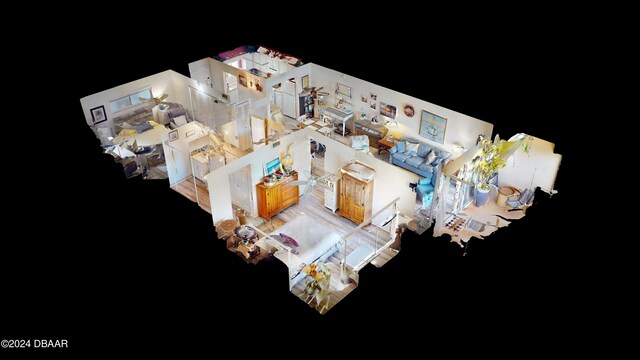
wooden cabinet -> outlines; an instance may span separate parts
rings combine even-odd
[[[298,174],[294,171],[288,176],[284,177],[281,181],[274,185],[268,186],[262,183],[256,185],[256,189],[258,204],[258,212],[259,216],[267,220],[269,220],[279,212],[295,204],[299,203],[299,187],[289,184],[293,181],[298,179]]]
[[[347,173],[343,173],[340,185],[339,197],[340,201],[339,208],[339,214],[357,224],[361,224],[364,220],[372,215],[372,202],[373,180],[367,181],[359,179]]]

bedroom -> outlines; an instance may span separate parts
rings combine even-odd
[[[398,221],[406,222],[411,219],[406,216],[393,216],[397,210],[402,215],[412,215],[416,196],[409,186],[409,182],[414,182],[417,176],[367,154],[358,152],[342,143],[314,131],[309,127],[281,138],[278,145],[262,147],[226,166],[216,170],[208,176],[209,188],[216,188],[216,195],[211,196],[213,222],[218,225],[225,220],[234,218],[235,212],[232,203],[232,184],[228,175],[232,174],[246,166],[250,166],[254,185],[263,181],[263,164],[286,154],[290,144],[293,161],[293,170],[297,171],[299,181],[307,181],[307,172],[317,178],[325,174],[340,174],[340,169],[354,160],[372,168],[375,172],[371,190],[371,212],[374,225],[369,225],[355,231],[346,241],[346,250],[328,254],[325,263],[331,271],[331,296],[327,306],[329,309],[357,286],[357,271],[345,275],[340,266],[343,260],[364,245],[370,249],[379,250],[377,258],[372,262],[380,267],[396,254],[392,249],[380,249],[390,245],[389,229],[394,236]],[[253,204],[252,211],[247,213],[247,223],[266,233],[279,232],[280,227],[306,216],[312,218],[314,222],[325,228],[325,232],[335,233],[342,237],[355,230],[359,225],[324,206],[324,189],[316,184],[307,195],[307,184],[300,184],[299,189],[300,198],[298,204],[291,206],[275,215],[267,221],[257,216],[259,211],[257,204]],[[295,281],[292,285],[293,294],[302,295],[306,281],[300,281],[300,271],[298,264],[290,269]],[[311,155],[311,140],[323,143],[325,150],[321,157]],[[370,259],[355,259],[355,255],[349,259],[359,260],[354,265],[364,266]],[[252,198],[257,199],[254,186]],[[304,242],[299,238],[294,238],[296,242]],[[394,188],[393,192],[384,190]],[[267,247],[264,251],[274,250]],[[375,226],[386,223],[383,227]],[[351,280],[346,279],[351,274]]]

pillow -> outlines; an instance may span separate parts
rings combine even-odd
[[[174,118],[173,119],[174,123],[179,127],[183,125],[187,124],[187,121],[185,116],[183,115],[179,116],[178,116]]]
[[[298,243],[297,242],[288,236],[283,234],[279,235],[275,235],[270,235],[272,238],[276,240],[282,244],[291,248],[291,252],[296,255],[298,255],[299,254],[296,248],[297,245],[293,245]]]
[[[142,125],[136,126],[137,131],[138,133],[142,133],[149,130],[153,129],[153,127],[147,122],[146,122]]]
[[[292,245],[296,247],[300,246],[299,245],[295,240],[287,235],[280,233],[280,235],[284,241],[288,242]],[[287,246],[289,246],[288,244]]]
[[[426,158],[426,157],[431,149],[428,145],[421,143],[420,143],[417,154],[417,156],[424,158]]]
[[[431,150],[426,157],[425,162],[425,163],[429,164],[433,163],[437,156],[435,151],[433,150]]]
[[[397,142],[396,145],[397,153],[405,153],[406,147],[406,142],[404,141],[399,141],[401,142]]]
[[[429,185],[431,182],[431,178],[427,177],[428,178],[423,178],[419,179],[418,184],[419,185]]]
[[[119,136],[128,136],[133,135],[137,133],[136,129],[134,129],[128,128],[130,129],[125,128],[119,132]]]
[[[419,144],[415,143],[407,143],[405,153],[412,156],[416,156],[418,150]]]

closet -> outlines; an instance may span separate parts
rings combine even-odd
[[[366,219],[372,216],[372,205],[373,179],[367,180],[358,178],[348,172],[343,172],[340,183],[339,202],[339,214],[357,224],[361,224]]]

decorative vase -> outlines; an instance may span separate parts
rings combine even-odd
[[[475,205],[479,207],[484,206],[487,202],[488,201],[491,188],[483,189],[476,185],[475,190]]]

